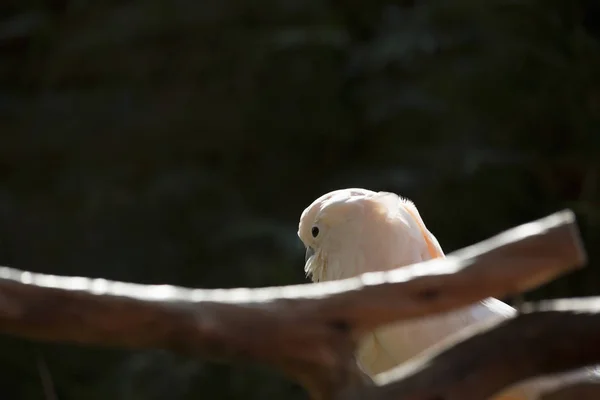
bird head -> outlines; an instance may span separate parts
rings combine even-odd
[[[371,191],[364,189],[353,188],[332,191],[323,195],[311,203],[302,213],[299,224],[298,235],[306,248],[305,271],[313,281],[323,281],[348,278],[362,273],[388,269],[420,261],[423,248],[426,244],[425,232],[419,223],[420,219],[416,210],[411,202],[392,193]]]

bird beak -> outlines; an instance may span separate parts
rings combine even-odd
[[[310,246],[306,248],[305,259],[305,264],[314,254],[314,249]]]

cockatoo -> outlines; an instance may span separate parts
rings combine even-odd
[[[437,239],[426,227],[414,203],[393,193],[371,191],[366,189],[352,188],[332,191],[318,198],[303,211],[299,224],[298,235],[306,248],[305,272],[314,282],[329,281],[349,278],[368,272],[388,270],[445,256]],[[485,320],[509,318],[516,313],[515,309],[497,299],[489,298],[472,305],[440,315],[397,323],[380,328],[364,337],[359,344],[356,354],[357,361],[366,374],[372,376],[393,368],[462,329]],[[525,387],[515,386],[497,396],[495,400],[529,400],[538,398],[538,388],[529,384]]]

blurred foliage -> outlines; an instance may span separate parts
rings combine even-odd
[[[600,240],[600,5],[593,0],[496,1],[323,1],[312,0],[104,1],[7,1],[0,8],[0,263],[28,270],[133,281],[203,287],[265,286],[303,282],[302,249],[296,237],[297,220],[304,207],[326,190],[354,186],[397,192],[413,199],[447,252],[519,224],[569,206],[577,212],[590,257],[590,267],[529,294],[529,298],[600,294],[597,245]],[[253,366],[222,366],[157,351],[137,352],[42,344],[4,336],[0,342],[4,399],[226,399],[305,398],[304,392],[272,371]]]

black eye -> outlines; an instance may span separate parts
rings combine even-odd
[[[319,233],[319,228],[315,226],[313,227],[312,228],[311,233],[314,239],[315,238],[317,237]]]

